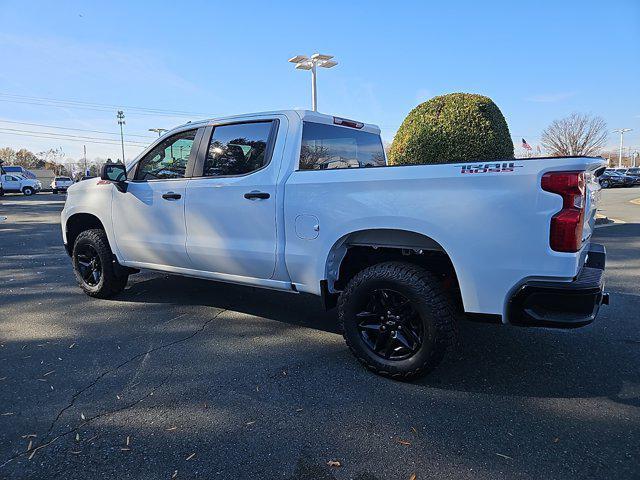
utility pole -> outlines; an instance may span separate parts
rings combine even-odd
[[[84,149],[84,171],[83,176],[84,176],[88,175],[87,168],[87,164],[86,149],[86,145],[83,145]]]
[[[121,136],[122,156],[122,161],[126,166],[125,158],[124,145],[123,130],[123,126],[125,123],[125,116],[123,111],[118,109],[117,114],[118,123],[120,127]]]
[[[312,110],[317,112],[317,84],[316,80],[317,74],[317,67],[332,68],[338,64],[336,61],[332,60],[333,56],[316,53],[309,57],[302,55],[298,55],[289,59],[288,61],[295,64],[295,69],[311,70],[312,78],[311,77],[312,85]]]
[[[158,137],[159,137],[165,132],[169,130],[162,128],[151,128],[147,130],[153,132],[158,133]]]
[[[624,133],[634,130],[630,128],[621,128],[623,129],[619,129],[613,130],[613,132],[620,133],[620,138],[619,155],[618,168],[622,168],[622,161],[623,141],[623,137]]]

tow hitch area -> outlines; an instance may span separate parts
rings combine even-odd
[[[604,246],[599,244],[590,244],[587,261],[575,279],[569,283],[534,281],[525,284],[517,291],[509,302],[508,319],[511,324],[525,326],[537,326],[559,328],[575,328],[589,324],[595,319],[601,304],[609,305],[609,294],[604,292],[604,275],[606,252]]]

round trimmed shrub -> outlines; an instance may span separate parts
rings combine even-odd
[[[496,104],[488,97],[476,94],[454,93],[435,97],[419,105],[410,112],[401,125],[391,145],[389,155],[389,165],[424,164],[439,164],[514,158],[514,148],[506,121]]]

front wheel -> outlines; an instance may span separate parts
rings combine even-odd
[[[604,180],[602,181],[601,182],[601,187],[604,188],[609,188],[610,184],[609,186],[609,182],[608,180]]]
[[[339,320],[346,343],[354,354],[367,368],[381,375],[401,379],[411,379],[425,374],[434,369],[443,359],[447,351],[454,344],[455,330],[455,320],[449,299],[435,276],[421,267],[409,263],[389,262],[369,267],[357,274],[349,283],[339,299]]]
[[[72,260],[74,271],[78,284],[87,295],[99,298],[108,298],[123,291],[127,283],[128,275],[118,275],[114,266],[114,259],[105,231],[98,229],[92,229],[81,232],[75,241],[72,256]]]
[[[24,195],[26,196],[30,196],[34,194],[35,192],[35,190],[33,188],[29,187],[24,187],[23,192]]]

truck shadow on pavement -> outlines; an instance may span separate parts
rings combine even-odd
[[[411,382],[417,386],[464,392],[527,397],[606,397],[616,402],[640,407],[640,399],[636,396],[625,396],[624,383],[640,384],[640,374],[633,366],[637,360],[640,336],[633,336],[633,332],[624,333],[628,325],[621,318],[625,311],[640,311],[640,297],[622,296],[612,293],[612,306],[603,308],[595,324],[577,330],[558,330],[504,326],[465,321],[459,323],[460,344],[445,362],[427,376]],[[339,334],[336,310],[324,311],[318,298],[303,294],[291,294],[190,278],[163,275],[136,281],[134,276],[130,285],[116,300],[123,302],[159,303],[198,305],[224,309],[301,327]],[[611,331],[607,327],[614,323],[620,324],[620,328]]]

